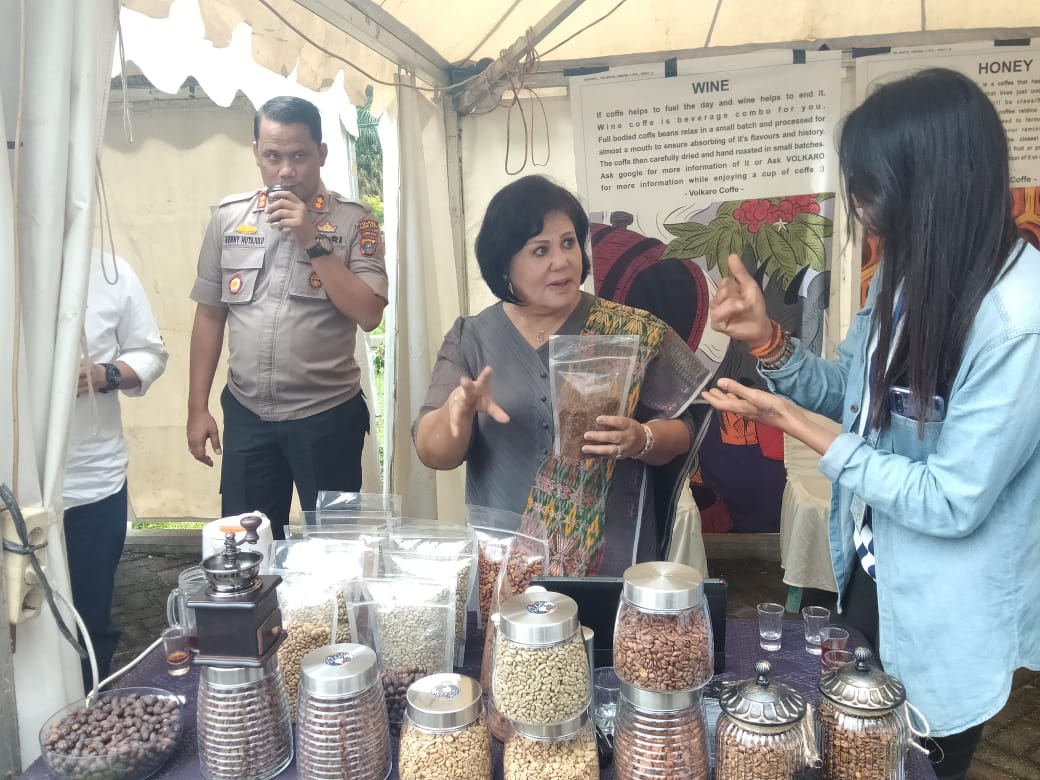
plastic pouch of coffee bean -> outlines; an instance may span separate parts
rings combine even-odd
[[[625,413],[640,341],[637,336],[580,335],[576,336],[552,336],[549,340],[549,362],[555,435],[554,455],[579,460],[589,457],[582,452],[585,432],[603,429],[596,421],[600,415],[620,416]]]
[[[462,666],[466,639],[467,613],[477,573],[476,539],[473,530],[465,526],[445,526],[426,521],[400,520],[389,531],[384,550],[383,572],[389,576],[402,576],[433,580],[455,588],[455,616],[454,627],[455,665]]]
[[[383,576],[363,579],[348,584],[345,594],[350,607],[351,623],[356,642],[374,648],[379,661],[387,700],[388,714],[391,724],[399,724],[406,706],[406,693],[409,685],[424,676],[452,671],[454,656],[455,584],[404,576]]]
[[[467,524],[474,532],[477,544],[477,592],[479,604],[479,626],[486,627],[488,615],[498,611],[501,601],[525,591],[533,577],[544,575],[548,571],[549,549],[544,521],[538,518],[530,518],[505,510],[467,504]]]

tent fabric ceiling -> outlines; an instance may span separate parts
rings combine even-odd
[[[374,80],[393,83],[397,63],[348,36],[328,19],[344,10],[364,20],[377,44],[389,37],[378,22],[389,19],[423,43],[444,64],[466,65],[487,58],[496,58],[531,29],[548,31],[535,48],[549,62],[570,63],[653,53],[665,56],[778,45],[830,44],[883,45],[888,40],[925,42],[922,35],[966,30],[1016,33],[1034,30],[1038,22],[1034,5],[1016,0],[989,0],[984,4],[960,0],[844,0],[800,0],[788,3],[770,3],[759,0],[626,0],[506,0],[293,0],[198,0],[209,40],[216,46],[226,46],[236,25],[243,21],[253,27],[253,58],[270,70],[285,75],[297,68],[298,82],[314,90],[328,88],[338,70],[344,69],[346,90],[355,104],[366,85]],[[176,0],[124,0],[124,6],[156,18],[165,17]],[[305,37],[363,69],[374,79],[357,72],[306,42]],[[617,7],[608,17],[583,33],[568,38]],[[379,104],[390,98],[389,88],[379,88]],[[300,31],[304,37],[288,28],[275,12]]]

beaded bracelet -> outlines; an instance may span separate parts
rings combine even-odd
[[[794,353],[794,347],[790,332],[784,331],[780,348],[773,354],[758,358],[764,369],[769,370],[777,370],[783,367],[790,359]]]
[[[634,456],[637,459],[641,458],[653,450],[655,442],[653,432],[647,424],[641,424],[645,435],[645,441],[643,449],[639,453]]]

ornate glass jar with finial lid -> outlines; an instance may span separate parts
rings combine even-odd
[[[770,679],[771,665],[768,661],[759,661],[755,666],[756,678],[727,684],[720,695],[721,714],[716,725],[716,780],[792,780],[799,773],[817,763],[817,758],[812,714],[804,698],[791,688]]]
[[[904,759],[910,746],[927,753],[913,738],[928,736],[927,723],[922,730],[915,729],[912,719],[915,715],[923,722],[923,716],[906,701],[905,688],[899,680],[871,663],[873,655],[867,647],[857,647],[854,654],[855,660],[822,674],[819,683],[820,697],[818,708],[823,780],[840,780],[848,776],[848,767],[855,767],[857,780],[901,780],[904,776]]]

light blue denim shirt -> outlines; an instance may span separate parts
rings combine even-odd
[[[995,715],[1005,705],[1016,667],[1040,668],[1040,398],[1040,252],[1027,245],[1017,262],[983,299],[967,340],[961,364],[946,401],[945,421],[926,423],[923,441],[918,437],[916,421],[893,414],[891,425],[881,433],[875,450],[851,430],[861,403],[874,290],[851,326],[834,362],[819,359],[797,343],[794,355],[781,370],[761,372],[771,390],[843,424],[843,430],[821,459],[819,470],[833,482],[829,532],[833,569],[842,594],[858,561],[853,544],[852,493],[860,494],[872,508],[879,618],[879,652],[886,670],[905,683],[908,700],[925,714],[936,737],[958,733]]]

